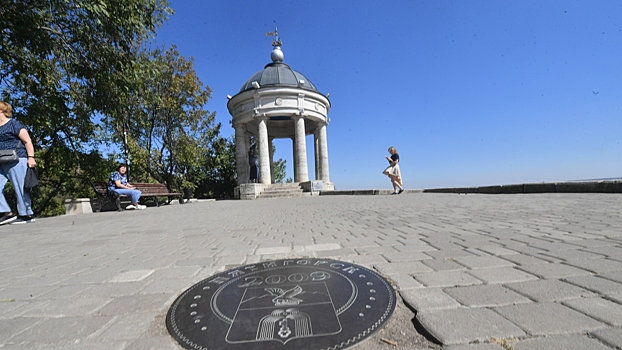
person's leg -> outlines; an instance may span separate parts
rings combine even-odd
[[[394,192],[395,193],[397,193],[398,189],[397,191],[397,184],[394,176],[390,176],[391,182],[393,186]]]
[[[5,165],[1,163],[0,168],[0,212],[5,213],[11,212],[11,209],[7,202],[3,192],[4,186],[5,186],[8,179],[5,169]]]
[[[124,189],[126,188],[120,189],[119,188],[117,189],[113,190],[121,195],[128,196],[130,196],[133,207],[134,206],[138,205],[138,200],[140,196],[140,191],[136,190],[128,189]]]
[[[24,184],[27,168],[27,158],[19,158],[19,161],[6,170],[8,170],[7,175],[14,188],[16,196],[17,202],[17,206],[18,212],[20,216],[31,216],[34,214],[32,210],[30,194],[24,190]]]

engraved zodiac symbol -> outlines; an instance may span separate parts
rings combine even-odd
[[[299,285],[291,289],[287,290],[280,288],[265,288],[265,290],[273,296],[272,302],[273,302],[275,306],[292,305],[296,305],[300,304],[303,300],[294,297],[304,291]]]

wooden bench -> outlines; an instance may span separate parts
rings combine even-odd
[[[167,188],[164,184],[138,183],[132,183],[136,188],[136,189],[141,191],[141,195],[140,200],[141,204],[149,199],[154,202],[158,208],[161,203],[169,204],[175,197],[179,198],[180,203],[183,203],[183,198],[181,193],[169,192]],[[130,197],[125,195],[120,195],[117,192],[108,190],[108,183],[103,181],[90,181],[91,185],[95,191],[99,204],[96,212],[99,212],[107,203],[115,203],[117,210],[122,211],[120,200],[120,197]],[[168,199],[164,202],[160,202],[158,197],[165,197]]]

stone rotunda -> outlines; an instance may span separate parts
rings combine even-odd
[[[274,139],[288,138],[292,140],[294,181],[304,192],[317,193],[322,190],[334,190],[334,186],[329,180],[328,146],[326,128],[329,121],[328,114],[330,103],[328,97],[320,93],[309,79],[283,62],[284,56],[277,32],[267,34],[275,36],[271,57],[272,61],[246,81],[235,96],[227,96],[229,100],[227,105],[235,132],[235,138],[238,188],[240,199],[254,199],[263,191],[274,183],[274,175],[272,145]],[[259,165],[258,178],[256,183],[251,182],[249,160],[251,135],[255,138],[257,147],[256,153]],[[310,180],[308,169],[306,135],[314,135],[315,180]]]

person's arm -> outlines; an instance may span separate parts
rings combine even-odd
[[[120,181],[122,180],[115,180],[115,185],[117,188],[128,189],[132,189],[135,187],[133,186],[132,186],[128,183],[125,184],[125,185]]]
[[[18,135],[19,138],[24,145],[27,155],[27,161],[28,167],[34,167],[36,166],[36,162],[33,144],[31,139],[26,129],[21,129]]]

